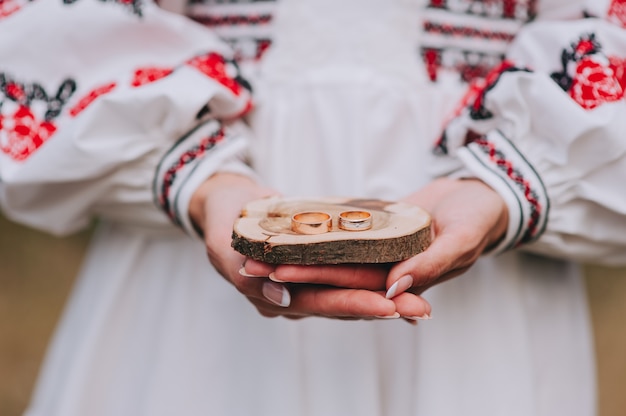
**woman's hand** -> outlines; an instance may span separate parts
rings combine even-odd
[[[419,191],[409,196],[405,201],[419,206],[427,210],[432,216],[433,241],[427,250],[392,267],[387,278],[387,297],[394,300],[400,294],[408,291],[419,295],[430,287],[459,275],[468,270],[481,255],[499,242],[505,234],[508,224],[508,211],[505,203],[501,196],[480,180],[470,179],[457,180],[449,179],[438,179]]]

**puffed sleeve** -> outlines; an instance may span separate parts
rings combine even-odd
[[[598,17],[564,22],[546,21],[530,24],[517,36],[502,66],[492,73],[480,87],[474,87],[467,105],[447,126],[437,148],[442,157],[456,157],[463,167],[453,175],[478,177],[498,191],[506,200],[510,213],[508,232],[496,252],[518,247],[547,255],[610,265],[626,265],[626,114],[626,33],[613,14],[613,22]]]
[[[57,234],[77,231],[98,216],[114,221],[152,227],[169,227],[173,223],[195,233],[186,211],[191,195],[202,181],[220,169],[251,174],[244,162],[248,134],[237,119],[249,110],[252,102],[249,85],[240,75],[227,47],[206,29],[181,16],[164,11],[148,1],[47,0],[34,2],[8,1],[0,3],[0,204],[5,214],[14,220]]]

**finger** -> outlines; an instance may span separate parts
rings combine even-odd
[[[242,276],[249,277],[263,277],[267,278],[275,269],[277,266],[266,263],[254,260],[255,259],[246,258],[239,272]]]
[[[260,278],[261,276],[251,276],[246,273],[245,265],[235,271],[231,271],[229,280],[233,283],[237,290],[243,294],[254,303],[257,308],[265,303],[268,303],[278,307],[285,308],[289,306],[291,302],[291,295],[288,288],[284,284],[271,281],[267,278]],[[228,264],[237,264],[237,260],[230,260]],[[238,258],[238,256],[233,256],[233,258]]]
[[[354,289],[341,289],[329,287],[322,287],[315,285],[299,285],[290,287],[292,301],[288,307],[280,307],[259,299],[250,299],[263,316],[272,317],[280,315],[290,319],[297,319],[309,316],[320,316],[344,320],[396,319],[401,316],[396,311],[395,303],[384,298],[383,293]],[[405,308],[412,313],[420,308],[417,307]],[[429,310],[428,304],[423,310]]]
[[[475,261],[466,248],[460,244],[458,238],[454,238],[449,234],[442,234],[434,240],[427,250],[409,259],[399,263],[392,267],[387,277],[387,297],[392,298],[412,288],[423,287],[429,287],[445,275],[460,269],[465,269]]]
[[[269,318],[273,318],[281,316],[285,316],[287,309],[286,308],[278,307],[264,300],[254,299],[248,299],[256,308],[260,315]]]
[[[378,265],[354,265],[329,265],[311,266],[289,265],[279,265],[269,277],[276,282],[307,283],[347,288],[376,290],[384,290],[386,279],[388,266]]]
[[[268,279],[252,278],[240,275],[236,278],[233,278],[233,282],[236,288],[256,305],[263,304],[268,304],[276,307],[285,308],[290,306],[292,297],[289,289],[285,284],[274,282]],[[275,312],[276,308],[272,308]],[[284,312],[276,312],[281,314]]]
[[[402,317],[414,320],[421,320],[430,319],[432,308],[430,304],[423,298],[421,296],[406,292],[400,294],[393,299],[396,306],[396,310]]]
[[[292,301],[289,310],[289,314],[302,315],[314,315],[331,317],[350,318],[348,317],[363,319],[376,317],[381,318],[399,318],[400,315],[396,312],[396,306],[394,302],[384,297],[383,292],[373,292],[368,290],[352,289],[343,289],[331,287],[321,287],[312,285],[289,286],[292,291]]]

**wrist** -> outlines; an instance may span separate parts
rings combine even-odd
[[[486,237],[487,244],[484,252],[489,252],[499,245],[505,237],[508,229],[509,217],[508,207],[504,198],[492,187],[480,179],[476,178],[465,178],[460,181],[471,183],[471,186],[475,188],[474,192],[477,197],[489,202],[492,208],[493,224],[490,231]]]
[[[193,193],[189,204],[188,213],[191,220],[195,225],[197,229],[202,230],[205,228],[206,216],[206,202],[216,190],[233,189],[236,187],[255,187],[255,182],[248,177],[240,174],[227,172],[217,172],[202,183]]]

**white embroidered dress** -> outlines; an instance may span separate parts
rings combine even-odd
[[[432,72],[415,58],[419,42],[438,50],[442,68],[457,58],[447,45],[420,30],[420,22],[443,20],[443,12],[410,0],[287,1],[277,4],[272,45],[254,76],[256,109],[247,115],[252,134],[244,133],[229,121],[248,111],[250,95],[238,82],[228,49],[202,27],[141,2],[40,1],[9,11],[0,22],[0,67],[3,104],[0,164],[0,200],[4,211],[15,220],[53,232],[66,233],[84,227],[93,216],[103,218],[47,357],[27,416],[248,415],[286,416],[547,415],[593,415],[595,407],[593,352],[584,289],[576,266],[515,250],[482,258],[468,274],[427,291],[435,319],[416,328],[401,321],[339,322],[315,318],[297,321],[264,318],[208,265],[204,249],[185,214],[189,197],[199,182],[217,170],[250,171],[242,162],[245,154],[261,179],[287,195],[339,195],[398,199],[427,183],[434,172],[480,176],[506,196],[512,219],[502,250],[520,243],[533,250],[612,263],[624,263],[626,197],[620,179],[626,177],[626,145],[621,136],[626,105],[617,88],[622,86],[626,39],[620,27],[598,19],[530,24],[510,50],[515,65],[534,68],[537,72],[506,70],[470,110],[461,111],[439,144],[448,156],[435,156],[430,152],[445,120],[468,88],[444,67],[431,83]],[[592,32],[603,49],[585,47],[571,59],[588,58],[611,72],[617,83],[591,108],[585,108],[548,76],[562,69],[561,52]],[[539,16],[575,17],[583,5],[539,3]],[[605,15],[609,5],[594,3],[596,15]],[[481,136],[463,147],[469,129]]]

